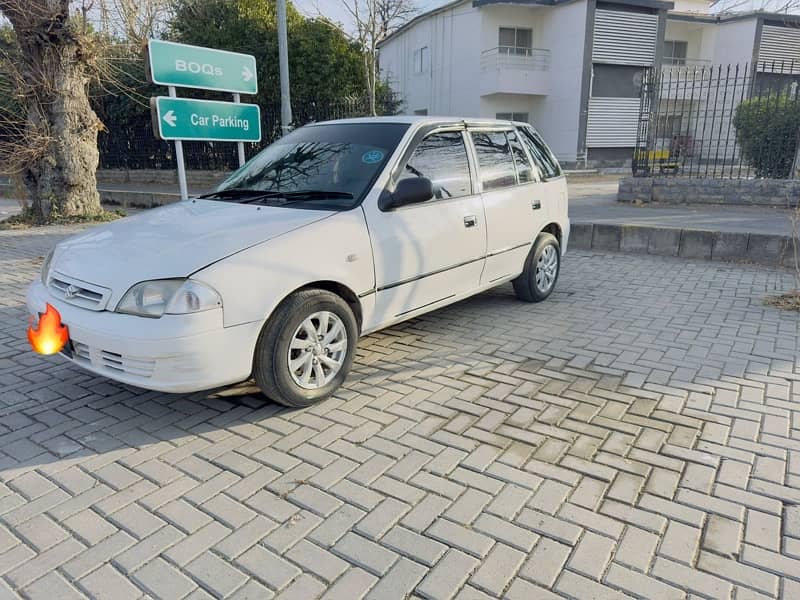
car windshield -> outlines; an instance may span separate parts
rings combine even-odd
[[[247,203],[261,203],[312,209],[337,210],[349,209],[360,203],[408,128],[406,123],[351,123],[312,124],[296,130],[267,147],[224,181],[215,192],[203,196],[208,199]]]

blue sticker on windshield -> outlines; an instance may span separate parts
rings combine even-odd
[[[378,163],[382,161],[384,157],[384,153],[379,150],[373,150],[365,152],[362,156],[362,162],[366,164],[374,164]]]

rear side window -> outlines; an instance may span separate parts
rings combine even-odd
[[[504,131],[494,132],[472,132],[471,134],[477,155],[480,177],[483,187],[483,192],[513,186],[517,183],[515,167],[511,149]]]
[[[469,165],[463,137],[460,131],[454,132],[439,132],[428,135],[417,146],[399,178],[425,177],[433,181],[436,198],[453,198],[471,195],[472,191]]]
[[[543,179],[550,179],[561,175],[561,170],[557,160],[541,138],[534,130],[527,127],[519,129],[523,143],[528,150],[534,162],[541,171]]]
[[[509,131],[507,136],[513,156],[519,183],[527,183],[537,181],[538,178],[534,171],[518,137],[513,131]]]

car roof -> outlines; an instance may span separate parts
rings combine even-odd
[[[417,116],[395,115],[393,116],[369,117],[362,117],[333,120],[310,123],[307,125],[316,125],[352,123],[391,123],[415,125],[430,125],[460,123],[465,123],[473,125],[500,125],[507,126],[511,124],[524,125],[528,123],[520,123],[507,120],[451,116]]]

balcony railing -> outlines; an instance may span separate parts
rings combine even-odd
[[[679,70],[683,69],[684,70],[699,69],[705,67],[710,67],[713,61],[705,59],[685,58],[664,57],[662,64],[662,69]]]
[[[485,71],[497,69],[510,69],[532,71],[550,71],[550,50],[544,49],[508,46],[499,46],[481,52],[481,70]]]

